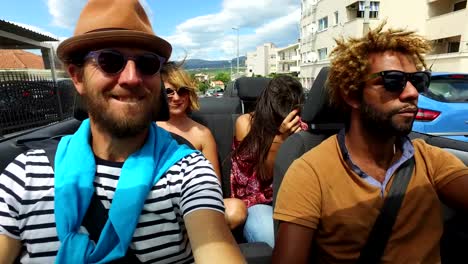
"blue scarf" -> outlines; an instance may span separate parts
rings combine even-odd
[[[195,151],[184,145],[180,145],[172,138],[168,132],[160,128],[155,123],[151,124],[146,142],[142,148],[129,156],[123,165],[106,224],[96,245],[90,240],[88,235],[79,233],[79,229],[87,210],[94,192],[93,182],[96,174],[96,166],[93,152],[90,146],[90,125],[89,120],[85,120],[74,135],[63,137],[58,146],[55,159],[55,206],[54,211],[58,236],[61,243],[56,259],[56,263],[105,263],[123,257],[128,249],[142,209],[149,192],[166,171],[179,160]]]

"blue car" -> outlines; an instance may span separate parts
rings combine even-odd
[[[419,109],[412,129],[417,132],[440,136],[468,142],[468,74],[458,73],[440,73],[432,73],[431,82],[428,92],[421,94],[418,103]]]

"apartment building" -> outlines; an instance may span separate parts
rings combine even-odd
[[[277,71],[276,66],[277,68],[277,54],[276,50],[277,50],[276,46],[272,43],[265,43],[262,45],[257,47],[255,51],[247,53],[246,66],[246,75],[248,76],[259,75],[266,76],[271,73],[275,73]]]
[[[467,1],[455,0],[391,0],[367,1],[345,0],[302,0],[301,28],[300,37],[300,78],[304,87],[310,87],[314,79],[322,67],[329,65],[329,55],[335,45],[334,38],[351,36],[355,37],[362,36],[367,24],[372,28],[387,19],[387,27],[401,27],[414,30],[432,41],[434,49],[426,58],[433,71],[468,72],[468,12],[466,8]],[[369,13],[369,20],[364,19],[367,9]]]
[[[300,66],[300,58],[299,43],[294,43],[296,44],[289,45],[285,47],[277,49],[277,63],[276,70],[277,68],[277,73],[299,73],[300,71],[299,64]]]

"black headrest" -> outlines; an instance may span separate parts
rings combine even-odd
[[[85,105],[82,101],[81,96],[77,93],[75,93],[73,112],[73,114],[74,118],[80,121],[82,121],[88,118],[88,113]],[[152,121],[165,121],[169,120],[169,112],[168,101],[166,91],[163,84],[161,86],[161,108],[159,112],[159,115]]]
[[[238,94],[237,87],[234,86],[234,83],[236,82],[229,82],[226,86],[225,91],[224,89],[223,97],[234,97],[238,98]]]
[[[259,77],[243,77],[236,79],[235,84],[238,94],[239,98],[244,101],[255,101],[259,97],[262,92],[267,86],[271,78]]]
[[[240,102],[239,98],[229,97],[216,98],[214,97],[205,97],[199,99],[200,106],[200,110],[191,113],[195,115],[200,115],[200,114],[204,115],[221,114],[241,114],[241,109]]]
[[[302,120],[311,126],[312,129],[319,127],[325,129],[335,129],[344,126],[344,120],[341,113],[331,106],[329,102],[329,95],[326,87],[326,83],[328,76],[329,71],[329,67],[323,67],[314,81],[312,86],[309,92],[305,103],[303,108],[302,115]]]

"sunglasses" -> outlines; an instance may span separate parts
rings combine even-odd
[[[169,98],[173,97],[176,93],[180,96],[184,96],[188,94],[189,94],[189,89],[186,87],[180,87],[180,88],[176,90],[172,88],[166,88],[166,93]]]
[[[135,56],[131,56],[125,55],[118,51],[109,49],[102,49],[104,50],[93,51],[89,52],[87,56],[85,56],[85,60],[92,58],[97,64],[100,69],[107,74],[112,75],[118,74],[126,67],[128,60],[134,60],[137,70],[143,75],[152,76],[159,72],[166,59],[154,53],[147,52],[140,55]]]
[[[431,73],[428,71],[421,71],[410,73],[405,72],[397,70],[388,70],[375,73],[369,75],[369,80],[378,77],[382,77],[384,87],[387,91],[392,92],[397,92],[401,93],[404,89],[408,81],[416,88],[419,93],[427,92],[430,83]]]

